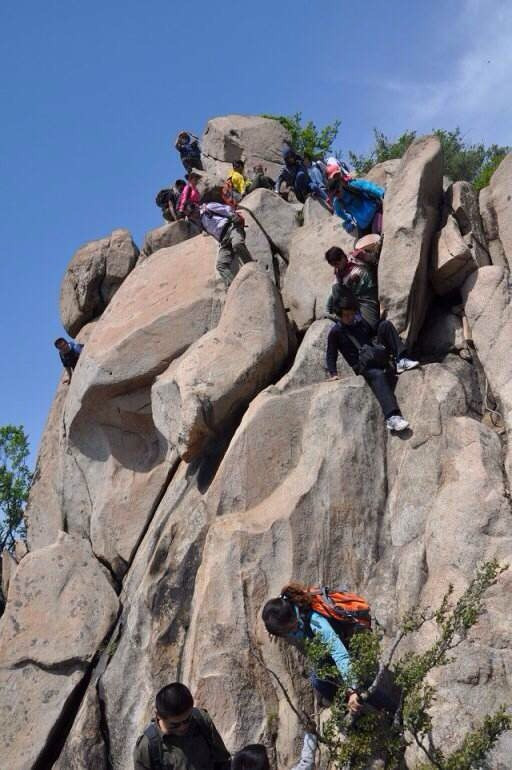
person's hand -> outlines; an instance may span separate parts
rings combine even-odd
[[[358,694],[354,692],[349,697],[347,702],[347,706],[349,711],[352,715],[357,715],[360,711],[363,705],[360,700]]]

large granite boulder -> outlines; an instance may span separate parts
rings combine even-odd
[[[296,210],[276,193],[265,189],[257,189],[244,198],[241,205],[243,215],[247,222],[253,220],[265,233],[274,250],[287,260],[289,259],[290,245],[293,237],[299,228],[299,221]]]
[[[381,305],[400,333],[407,337],[409,344],[413,344],[422,326],[428,302],[428,271],[432,239],[439,222],[439,213],[442,196],[442,152],[439,140],[436,136],[427,136],[416,140],[408,149],[388,188],[384,202],[384,238],[379,264],[379,290]]]
[[[430,271],[430,279],[435,292],[439,295],[444,295],[455,289],[460,288],[469,274],[478,268],[474,251],[466,242],[462,236],[457,222],[454,217],[450,215],[442,229],[438,232],[435,238],[432,251],[432,263]]]
[[[107,572],[93,556],[89,544],[84,540],[61,533],[56,543],[29,554],[22,560],[11,582],[6,610],[0,622],[0,679],[2,692],[9,693],[9,697],[0,699],[0,732],[2,743],[2,766],[11,770],[27,770],[34,767],[50,767],[62,737],[59,730],[66,724],[73,697],[84,678],[95,655],[116,620],[118,609],[118,601]],[[23,728],[30,724],[30,736]]]
[[[283,301],[291,319],[301,331],[311,324],[324,316],[326,304],[334,279],[332,267],[325,261],[325,251],[332,246],[339,246],[347,252],[353,249],[354,239],[343,228],[340,218],[330,217],[329,219],[314,225],[304,226],[297,231],[292,240],[289,251],[289,264],[283,281]]]
[[[490,264],[490,257],[486,238],[480,214],[478,194],[472,184],[466,181],[459,181],[452,184],[445,193],[445,201],[458,224],[461,234],[472,251],[474,261],[478,267]]]
[[[231,169],[233,160],[244,159],[246,166],[246,172],[250,175],[255,164],[263,164],[268,175],[275,179],[282,164],[281,150],[283,143],[290,141],[290,135],[278,120],[255,116],[233,114],[211,119],[207,124],[201,141],[203,165],[205,169],[225,178]]]
[[[512,269],[512,153],[509,153],[504,159],[493,174],[490,183],[490,188],[493,206],[498,224],[499,236],[509,268]]]
[[[207,443],[219,437],[224,429],[234,422],[253,397],[279,374],[288,356],[288,336],[287,323],[281,299],[273,283],[261,268],[251,263],[243,267],[231,285],[219,324],[216,328],[202,337],[193,345],[158,378],[152,389],[153,412],[157,428],[177,450],[181,458],[188,462],[200,455]]]
[[[145,238],[139,257],[138,264],[144,261],[149,256],[160,249],[174,246],[199,234],[199,228],[187,220],[179,220],[174,222],[168,223],[147,232]]]
[[[479,197],[479,207],[484,231],[488,247],[490,260],[493,265],[502,267],[508,265],[500,238],[496,213],[494,208],[490,185],[480,190]]]
[[[394,176],[400,167],[401,162],[401,158],[397,158],[379,163],[372,167],[369,172],[364,175],[364,178],[386,189],[392,180]]]
[[[136,264],[139,252],[128,230],[118,229],[105,238],[88,242],[75,252],[68,266],[61,285],[60,302],[60,311],[62,324],[69,334],[74,337],[84,325],[102,313],[124,280]]]
[[[509,437],[512,430],[512,355],[510,343],[512,331],[512,307],[508,274],[503,268],[496,266],[488,266],[482,268],[468,278],[463,288],[463,295],[465,299],[465,311],[472,330],[473,340],[480,360],[494,396],[498,399]],[[509,480],[512,480],[512,451],[509,438],[505,465]]]

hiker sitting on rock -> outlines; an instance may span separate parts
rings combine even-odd
[[[385,192],[383,188],[366,180],[360,179],[350,179],[343,173],[333,175],[328,184],[328,189],[334,213],[344,220],[343,226],[347,232],[357,234],[361,236],[371,232],[376,233],[382,233],[382,202]]]
[[[292,583],[282,589],[280,598],[270,599],[263,607],[262,616],[267,632],[273,636],[279,637],[300,648],[306,639],[317,637],[328,647],[333,662],[339,673],[341,680],[348,684],[350,660],[349,653],[341,637],[342,633],[346,641],[354,631],[364,627],[355,616],[339,621],[335,630],[335,623],[317,610],[322,608],[321,602],[314,602],[315,593],[298,583]],[[310,677],[313,687],[323,700],[331,704],[341,682],[327,679],[321,679],[313,672]],[[361,706],[355,687],[348,690],[347,705],[350,712],[356,714]],[[366,623],[369,627],[369,609]],[[312,608],[314,603],[316,610]]]
[[[310,192],[313,196],[325,201],[327,201],[328,197],[326,184],[325,165],[319,161],[313,159],[312,155],[305,152],[303,157],[304,159],[304,165],[307,170],[310,183]]]
[[[184,167],[188,174],[194,168],[202,171],[201,153],[198,139],[192,135],[185,131],[180,131],[175,142],[175,146],[179,153]]]
[[[254,175],[251,181],[250,186],[251,193],[253,190],[262,188],[270,190],[274,190],[275,186],[275,182],[267,175],[266,176],[265,170],[262,164],[258,164],[254,166]]]
[[[219,245],[216,268],[228,288],[234,278],[233,263],[237,258],[241,265],[253,260],[245,243],[245,236],[244,221],[241,215],[228,205],[213,202],[202,204],[199,209],[200,223],[203,229],[218,241]]]
[[[68,341],[64,338],[60,337],[55,340],[54,345],[57,349],[62,363],[68,375],[68,379],[64,381],[66,385],[69,384],[71,380],[73,372],[78,362],[79,357],[83,349],[83,345],[74,341]]]
[[[196,223],[198,222],[199,214],[200,194],[196,186],[201,176],[192,170],[188,175],[186,184],[181,193],[178,204],[178,218],[187,218]]]
[[[161,208],[163,218],[168,222],[173,222],[177,220],[178,216],[178,206],[181,195],[186,185],[185,179],[177,179],[171,188],[161,190],[156,197],[155,204]]]
[[[289,145],[285,145],[283,152],[283,159],[285,164],[280,173],[275,185],[275,191],[281,194],[281,185],[284,183],[289,188],[293,190],[299,202],[304,203],[311,189],[311,184],[309,178],[308,172],[300,155],[297,154]]]
[[[392,323],[386,320],[380,321],[375,330],[363,319],[356,297],[344,295],[339,299],[333,309],[338,320],[332,327],[328,336],[326,364],[331,379],[337,379],[337,357],[340,352],[355,373],[364,377],[380,404],[389,430],[400,432],[408,428],[409,424],[402,416],[395,395],[396,375],[417,367],[419,363],[406,357],[407,349]]]
[[[376,258],[362,248],[356,249],[348,255],[340,247],[334,246],[325,251],[325,259],[333,268],[336,281],[332,289],[326,305],[326,313],[330,316],[334,315],[334,304],[345,293],[339,289],[345,286],[354,294],[358,301],[362,317],[370,325],[372,329],[376,329],[380,319],[380,312],[377,287]],[[366,236],[370,238],[379,236]]]
[[[245,165],[243,160],[237,160],[233,162],[233,170],[228,177],[222,191],[222,199],[225,204],[235,207],[242,199],[248,191],[251,184],[248,178],[244,177],[244,167]]]
[[[134,753],[134,770],[164,770],[172,768],[178,770],[229,770],[230,766],[230,756],[210,716],[205,710],[194,707],[193,697],[185,685],[176,682],[162,688],[157,694],[155,705],[155,717],[138,740]]]
[[[270,770],[270,764],[266,748],[260,744],[252,744],[247,746],[233,756],[231,770]],[[306,733],[304,740],[300,762],[290,770],[314,770],[314,761],[317,744],[316,734]]]

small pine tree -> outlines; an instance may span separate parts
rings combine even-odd
[[[290,133],[292,145],[296,152],[300,154],[308,153],[314,158],[322,158],[326,155],[332,152],[332,146],[338,134],[341,121],[337,120],[319,130],[311,120],[303,125],[301,112],[290,116],[282,116],[266,114],[261,117],[278,120]]]

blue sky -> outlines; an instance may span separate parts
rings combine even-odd
[[[342,123],[337,146],[362,152],[369,148],[374,125],[392,135],[414,128],[421,132],[460,125],[468,141],[511,143],[512,9],[508,0],[438,0],[415,4],[406,1],[280,0],[193,2],[142,0],[45,0],[3,0],[0,11],[1,45],[0,197],[2,258],[0,268],[2,369],[0,401],[0,423],[24,424],[35,452],[61,367],[51,343],[61,332],[58,309],[59,285],[66,266],[74,251],[85,241],[106,235],[115,227],[129,227],[140,246],[145,231],[161,224],[153,195],[182,171],[169,142],[181,127],[200,133],[209,117],[230,113],[301,113],[321,125],[340,117]]]

